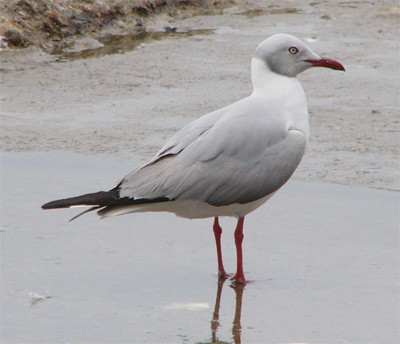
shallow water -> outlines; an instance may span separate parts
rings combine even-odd
[[[247,217],[245,222],[244,259],[246,277],[253,282],[243,288],[232,288],[229,281],[219,284],[216,274],[216,257],[211,219],[190,221],[167,214],[135,214],[100,221],[93,213],[72,222],[67,221],[79,211],[75,209],[47,211],[40,210],[40,205],[50,200],[113,187],[120,177],[140,164],[139,160],[127,162],[105,155],[96,157],[59,152],[49,153],[14,153],[1,155],[1,270],[2,343],[234,343],[345,342],[372,343],[395,342],[398,338],[398,283],[399,279],[398,222],[399,193],[321,183],[290,182],[265,205]],[[234,273],[235,253],[233,238],[234,220],[222,219],[222,246],[226,270]]]
[[[66,48],[60,49],[56,49],[51,53],[58,56],[57,61],[62,62],[78,59],[96,58],[108,55],[125,53],[133,50],[141,44],[147,44],[168,38],[190,37],[196,35],[205,35],[212,34],[214,30],[212,29],[202,29],[182,31],[177,31],[177,28],[166,27],[164,32],[149,32],[145,31],[138,33],[119,35],[111,35],[104,37],[99,37],[98,40],[101,46],[95,47],[88,47],[80,49],[76,51]]]

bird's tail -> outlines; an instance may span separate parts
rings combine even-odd
[[[50,209],[67,208],[75,206],[92,206],[103,207],[108,205],[127,204],[128,198],[119,198],[119,189],[113,189],[109,191],[102,191],[69,198],[52,201],[42,205],[42,209]],[[125,202],[122,201],[125,200]]]
[[[108,210],[122,208],[131,205],[143,205],[149,203],[155,203],[169,201],[167,197],[162,197],[150,199],[144,199],[142,198],[138,199],[127,197],[120,197],[119,190],[119,186],[109,191],[102,191],[69,198],[52,201],[42,205],[42,209],[48,210],[49,209],[54,209],[67,208],[77,206],[92,206],[88,209],[69,220],[71,221],[88,212],[105,208]]]
[[[52,201],[42,205],[42,209],[48,210],[49,209],[54,209],[67,208],[75,206],[90,206],[92,207],[82,212],[70,219],[71,222],[82,215],[95,210],[100,209],[108,205],[122,204],[126,203],[127,199],[122,200],[119,196],[119,190],[116,188],[109,191],[102,191],[69,198]]]

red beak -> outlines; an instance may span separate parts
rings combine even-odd
[[[310,59],[311,60],[306,60],[304,61],[308,62],[312,64],[312,66],[318,67],[322,67],[329,68],[334,70],[338,70],[345,71],[345,69],[342,64],[332,59],[322,57],[318,60],[314,60]]]

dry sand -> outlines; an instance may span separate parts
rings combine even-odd
[[[148,29],[159,33],[134,40],[115,37],[109,43],[103,40],[105,31],[76,39],[76,45],[56,56],[35,48],[0,52],[1,84],[1,145],[2,153],[1,198],[1,337],[2,343],[218,343],[217,339],[231,343],[398,343],[399,308],[398,191],[399,147],[398,3],[394,1],[289,1],[272,3],[256,0],[225,10],[222,15],[200,16],[183,20],[161,15],[149,22]],[[244,248],[246,277],[256,282],[246,285],[242,301],[236,289],[224,286],[218,320],[213,313],[218,285],[214,274],[216,262],[211,220],[189,221],[166,214],[138,214],[100,221],[92,214],[71,223],[66,222],[77,213],[76,209],[43,212],[39,205],[52,199],[113,187],[119,178],[151,157],[169,136],[194,119],[251,93],[250,60],[255,47],[268,36],[278,32],[291,33],[305,40],[318,54],[340,60],[347,69],[346,73],[323,69],[311,69],[300,76],[309,101],[312,133],[308,152],[293,179],[268,204],[246,218]],[[224,263],[229,272],[234,271],[233,219],[222,219]],[[98,58],[78,59],[79,54],[99,54]],[[165,26],[177,27],[177,33],[165,33]],[[113,55],[104,55],[103,49],[113,51]]]
[[[295,1],[273,7],[263,1],[253,1],[249,4],[226,9],[223,15],[211,16],[199,16],[184,20],[175,20],[161,15],[154,19],[147,30],[163,32],[165,26],[177,27],[177,31],[213,29],[212,33],[195,35],[163,34],[154,41],[141,44],[133,51],[90,59],[64,60],[37,49],[4,51],[0,53],[2,77],[1,88],[1,142],[3,151],[41,151],[60,150],[84,153],[111,153],[127,159],[134,154],[153,155],[164,141],[185,124],[200,116],[245,96],[251,92],[250,72],[250,60],[256,45],[269,35],[279,32],[291,33],[307,41],[316,52],[341,61],[347,69],[346,73],[315,69],[300,75],[309,100],[312,133],[308,153],[294,177],[299,180],[320,181],[398,190],[399,152],[399,134],[398,99],[399,93],[398,50],[399,7],[397,1],[385,0],[372,3],[360,1],[324,2]],[[81,38],[76,44],[90,45],[85,38]]]

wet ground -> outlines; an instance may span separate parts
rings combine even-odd
[[[246,96],[251,92],[250,75],[250,60],[256,46],[269,35],[279,32],[291,33],[305,40],[315,52],[343,62],[347,73],[323,69],[312,69],[300,75],[309,102],[311,131],[310,145],[306,156],[294,177],[298,180],[329,182],[394,190],[399,190],[399,131],[398,104],[399,84],[397,76],[399,43],[397,36],[400,11],[396,1],[368,2],[310,2],[302,0],[288,6],[278,5],[266,5],[264,1],[253,1],[251,6],[230,8],[221,16],[200,16],[180,21],[170,17],[161,17],[147,28],[162,39],[129,42],[129,36],[121,41],[121,50],[115,44],[94,42],[86,37],[78,42],[76,50],[53,55],[37,50],[3,51],[0,55],[0,67],[2,78],[0,103],[2,108],[0,144],[3,151],[39,151],[62,150],[84,153],[109,153],[129,160],[137,153],[150,156],[177,130],[194,119]],[[110,47],[113,54],[90,59],[78,59],[65,54],[84,54],[86,44],[96,52],[99,44]],[[177,28],[176,33],[165,33],[165,27]],[[135,46],[135,50],[124,49]]]
[[[169,214],[139,214],[102,220],[92,213],[72,222],[67,221],[80,210],[41,211],[40,205],[48,200],[113,186],[122,175],[132,169],[132,165],[108,155],[90,156],[59,152],[6,154],[2,155],[2,343],[312,343],[394,343],[398,337],[398,283],[399,279],[398,228],[398,194],[394,192],[320,183],[289,182],[268,204],[246,218],[244,246],[245,277],[253,281],[244,288],[232,288],[229,280],[220,287],[216,274],[216,255],[211,220],[184,220]],[[226,219],[221,223],[224,230],[222,243],[225,265],[228,271],[234,272],[235,254],[233,237],[234,221]],[[219,286],[222,298],[217,298]]]
[[[398,41],[396,37],[400,12],[395,1],[367,2],[298,2],[270,7],[263,1],[254,1],[252,6],[231,8],[219,16],[201,16],[181,21],[160,17],[151,28],[156,34],[138,42],[127,37],[108,42],[78,41],[75,49],[48,54],[38,50],[4,51],[0,53],[1,85],[1,311],[1,343],[203,343],[208,342],[249,343],[392,343],[398,341],[399,301],[399,123],[398,114]],[[231,288],[228,280],[221,287],[216,276],[216,258],[211,220],[184,220],[169,214],[139,214],[100,221],[94,213],[67,223],[79,210],[41,211],[40,205],[50,200],[113,187],[122,176],[149,159],[174,132],[197,117],[250,94],[249,63],[255,47],[266,37],[277,32],[291,33],[303,39],[318,53],[338,60],[346,66],[346,73],[314,69],[300,75],[309,101],[311,120],[311,139],[307,154],[290,182],[264,206],[246,218],[244,248],[246,277],[254,281],[243,289]],[[226,270],[233,272],[236,260],[233,240],[234,220],[223,219],[223,250]],[[221,295],[219,313],[215,309],[219,291]],[[165,32],[165,26],[176,27],[176,32]],[[85,43],[93,47],[85,53]]]

